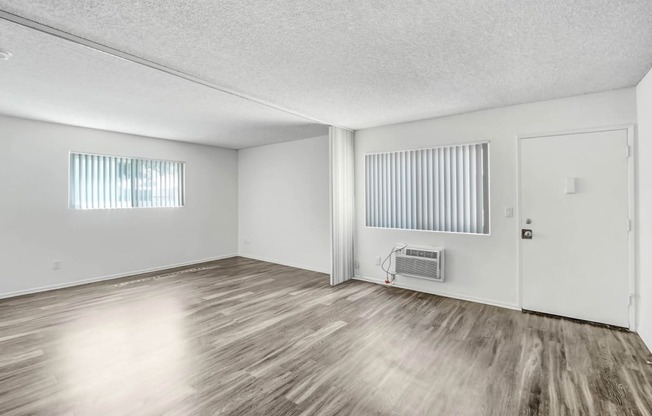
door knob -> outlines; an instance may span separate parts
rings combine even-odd
[[[522,237],[522,239],[532,239],[533,235],[533,233],[531,229],[522,229],[521,235]]]

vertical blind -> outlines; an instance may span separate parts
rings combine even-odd
[[[178,207],[184,205],[184,162],[179,162],[143,159],[76,153],[70,153],[70,186],[69,190],[70,208],[75,209],[106,209],[144,207]]]
[[[365,173],[366,225],[372,227],[483,234],[489,233],[488,208],[488,143],[458,145],[424,149],[365,155]]]

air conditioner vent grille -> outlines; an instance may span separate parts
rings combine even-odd
[[[406,256],[429,258],[437,259],[438,256],[438,252],[434,251],[421,250],[411,249],[406,249]]]

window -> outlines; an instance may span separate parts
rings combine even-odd
[[[184,205],[184,162],[179,162],[98,155],[78,153],[70,153],[70,178],[69,201],[71,209],[104,209],[150,207],[179,207]]]
[[[366,226],[384,228],[483,234],[489,234],[488,207],[488,158],[489,142],[459,145],[415,150],[365,155],[365,172]]]

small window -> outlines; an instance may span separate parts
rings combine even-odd
[[[415,150],[365,155],[365,174],[366,226],[385,228],[480,234],[489,234],[488,205],[488,160],[489,142],[458,145]]]
[[[144,159],[77,153],[70,153],[70,178],[69,201],[71,209],[109,209],[151,207],[180,207],[184,205],[184,163],[180,162]]]

